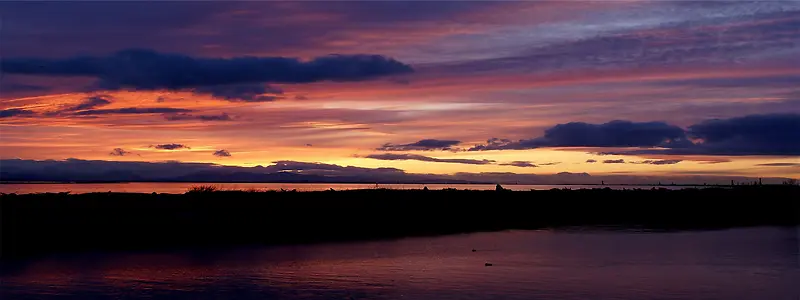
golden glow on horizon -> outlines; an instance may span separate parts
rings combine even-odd
[[[592,149],[543,149],[512,151],[458,152],[434,151],[408,153],[439,158],[494,160],[495,164],[482,165],[405,160],[380,160],[363,158],[384,143],[410,143],[425,138],[461,140],[464,148],[480,143],[491,137],[518,139],[539,136],[544,128],[567,121],[592,121],[596,111],[612,111],[614,118],[654,121],[651,116],[637,114],[636,106],[622,112],[614,109],[619,103],[607,99],[633,99],[660,96],[641,107],[668,112],[658,118],[682,120],[683,114],[667,115],[671,106],[684,102],[697,106],[733,103],[778,103],[788,98],[746,93],[711,93],[688,97],[673,95],[685,87],[641,84],[612,89],[608,84],[724,76],[730,78],[795,74],[796,70],[777,67],[754,69],[729,67],[709,70],[675,69],[620,71],[603,71],[581,74],[467,76],[448,78],[421,78],[404,84],[382,81],[359,83],[318,83],[302,85],[277,85],[286,91],[281,100],[261,103],[231,102],[189,92],[139,91],[118,91],[102,93],[112,97],[112,103],[93,109],[108,110],[124,108],[176,108],[190,110],[189,116],[229,114],[230,121],[206,121],[195,119],[168,121],[165,114],[104,114],[81,116],[54,113],[83,102],[86,97],[100,94],[74,93],[7,99],[0,103],[0,109],[29,109],[38,115],[0,119],[0,158],[47,159],[75,158],[96,160],[205,162],[242,166],[269,165],[278,159],[374,168],[393,167],[412,173],[502,172],[552,174],[561,172],[630,175],[701,174],[799,177],[796,168],[756,166],[765,163],[798,162],[797,157],[765,157],[597,156]],[[635,164],[604,164],[602,160],[623,159],[627,162],[662,159],[684,159],[680,163],[667,165]],[[169,143],[185,144],[192,149],[158,150],[148,146]],[[499,165],[515,161],[530,161],[540,167],[530,168]],[[121,148],[134,153],[121,157],[108,155],[115,148]],[[231,152],[232,157],[216,157],[211,154],[220,148]],[[608,122],[611,117],[604,117],[596,122]],[[598,163],[585,163],[592,158]]]

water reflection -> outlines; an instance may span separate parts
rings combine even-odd
[[[11,267],[5,265],[2,280],[2,299],[32,298],[43,299],[129,299],[137,298],[176,299],[798,299],[798,229],[776,228],[752,228],[721,231],[668,233],[515,231],[374,242],[158,253],[90,254],[46,258]],[[485,267],[484,262],[491,262],[493,266]]]

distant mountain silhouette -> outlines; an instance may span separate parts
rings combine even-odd
[[[207,163],[157,162],[128,162],[72,159],[62,160],[33,160],[8,159],[0,161],[0,181],[111,182],[269,182],[296,183],[439,183],[534,184],[599,184],[603,182],[607,184],[655,184],[659,182],[666,182],[680,184],[726,184],[741,182],[752,183],[758,178],[722,176],[678,176],[591,175],[587,173],[523,174],[506,172],[458,173],[452,175],[408,173],[397,168],[368,168],[319,163],[288,161],[276,161],[273,165],[249,167],[225,166]],[[788,178],[763,178],[763,183],[783,183]]]

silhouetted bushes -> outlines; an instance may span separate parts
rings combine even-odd
[[[737,188],[624,190],[599,189],[585,190],[556,189],[545,191],[385,190],[381,189],[344,191],[288,192],[217,191],[203,188],[182,194],[139,194],[117,193],[0,195],[2,214],[2,258],[70,251],[97,250],[132,250],[246,244],[300,243],[387,238],[467,232],[571,226],[608,226],[665,230],[702,229],[766,225],[789,226],[798,224],[800,186],[747,186]]]

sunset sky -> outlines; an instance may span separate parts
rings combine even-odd
[[[543,174],[570,173],[656,175],[715,175],[800,177],[800,1],[619,1],[431,2],[0,2],[0,158],[29,160],[64,159],[155,162],[170,161],[210,163],[235,166],[268,166],[277,161],[309,162],[368,168],[389,167],[412,173],[503,172]]]

